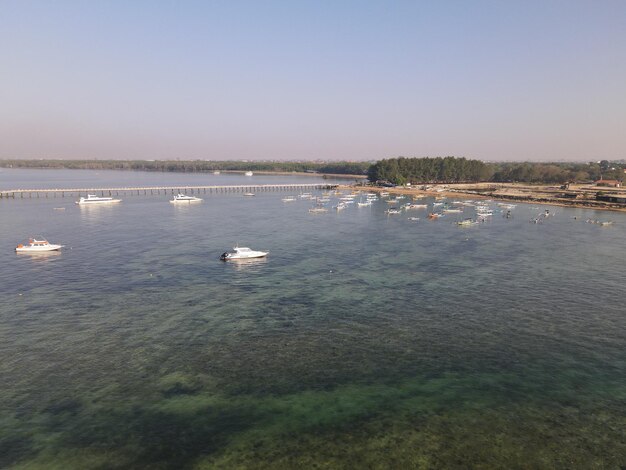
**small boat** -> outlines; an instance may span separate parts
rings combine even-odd
[[[287,196],[289,197],[282,198],[282,202],[295,202],[296,200],[296,198],[292,196]]]
[[[369,201],[363,202],[357,202],[357,206],[360,207],[367,207],[372,205],[372,202],[368,200]]]
[[[456,222],[456,225],[461,226],[470,226],[477,225],[480,223],[477,221],[472,220],[474,219],[468,218],[462,221]]]
[[[428,216],[429,219],[436,219],[440,218],[444,216],[444,214],[438,213],[430,213]]]
[[[255,195],[255,193],[247,192],[249,193],[244,193],[244,197],[254,197]]]
[[[29,253],[46,252],[60,250],[65,245],[50,244],[46,239],[39,240],[31,238],[28,245],[18,244],[15,250],[16,252],[21,253],[25,252]]]
[[[115,199],[111,197],[99,197],[92,194],[88,194],[86,198],[84,197],[80,197],[79,201],[76,201],[76,204],[82,205],[87,204],[97,204],[118,203],[122,201],[119,199]]]
[[[254,258],[259,258],[267,256],[269,253],[269,251],[256,251],[251,249],[247,247],[238,247],[234,247],[232,252],[225,252],[220,256],[220,260],[224,261],[233,260],[249,259]]]
[[[185,195],[186,194],[178,193],[171,201],[170,199],[170,203],[184,203],[201,202],[202,200],[203,199],[197,197]]]
[[[253,176],[253,172],[251,171],[247,171],[243,174],[246,176]]]
[[[324,213],[328,212],[328,209],[323,207],[314,207],[307,210],[311,213]]]
[[[464,210],[454,208],[451,208],[447,209],[443,209],[443,212],[446,213],[462,213],[463,211]]]
[[[335,210],[338,211],[343,210],[348,206],[345,203],[341,202],[335,206],[334,207]]]
[[[409,203],[404,206],[406,210],[412,210],[425,209],[427,208],[427,204],[411,204]]]
[[[219,175],[220,173],[220,171],[217,171],[217,170],[212,173],[215,175]]]
[[[409,217],[408,220],[414,221],[418,221],[421,219],[417,217]]]
[[[391,208],[385,211],[385,213],[389,215],[394,214],[401,214],[401,211],[395,208]]]

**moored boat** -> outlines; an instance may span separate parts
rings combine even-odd
[[[29,241],[28,245],[18,244],[15,250],[18,253],[29,253],[46,252],[59,250],[65,245],[51,244],[45,239],[38,240],[32,237]]]
[[[76,204],[82,205],[89,204],[100,204],[117,203],[121,202],[121,199],[115,199],[111,197],[98,197],[97,195],[89,194],[85,197],[80,197],[79,201],[76,201]]]
[[[269,253],[269,251],[257,251],[253,250],[248,247],[241,247],[235,246],[232,252],[225,252],[220,256],[220,260],[226,261],[231,260],[237,260],[257,258],[266,257]]]
[[[179,193],[169,202],[174,203],[184,203],[201,202],[202,200],[203,199],[197,197],[185,195],[186,194]]]
[[[472,220],[474,219],[468,218],[461,221],[456,222],[456,225],[461,226],[470,226],[477,225],[480,223],[477,221]]]

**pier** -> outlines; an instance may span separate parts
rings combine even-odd
[[[219,186],[162,186],[140,187],[100,188],[33,189],[22,189],[0,190],[0,199],[7,198],[34,198],[79,197],[93,194],[101,196],[140,195],[165,195],[181,193],[196,194],[242,193],[288,191],[328,190],[337,188],[338,184],[312,184],[259,184]]]

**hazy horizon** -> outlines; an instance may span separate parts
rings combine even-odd
[[[4,3],[0,24],[1,58],[5,73],[0,75],[0,159],[239,160],[342,160],[365,161],[396,157],[453,156],[490,161],[578,162],[626,159],[626,95],[623,84],[626,71],[625,3],[620,1],[486,2],[340,2],[335,4],[264,2],[187,2],[180,5],[168,2],[71,2],[11,1]]]

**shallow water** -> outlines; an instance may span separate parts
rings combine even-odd
[[[507,220],[500,211],[487,223],[461,229],[452,222],[474,215],[471,208],[435,221],[426,220],[425,210],[386,216],[387,203],[310,215],[311,201],[281,202],[286,193],[265,193],[247,199],[239,194],[207,195],[200,205],[170,205],[166,196],[128,197],[118,206],[80,208],[67,199],[0,200],[0,466],[29,468],[291,468],[297,466],[339,468],[617,468],[626,464],[626,351],[623,263],[626,258],[626,217],[622,214],[519,204]],[[23,169],[9,182],[36,185],[53,178],[57,185],[84,182],[157,184],[175,177],[171,184],[199,184],[199,177],[229,185],[247,181],[244,176],[87,172],[30,173]],[[12,248],[33,234],[67,246],[62,253],[45,256],[16,255]],[[245,263],[221,263],[217,257],[236,243],[270,251],[268,259]],[[615,220],[610,228],[584,222],[588,219]],[[528,223],[547,208],[557,215]],[[0,173],[0,188],[10,187],[6,170]],[[274,182],[276,177],[255,177],[254,183]]]

